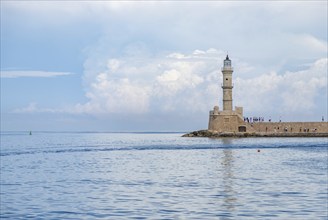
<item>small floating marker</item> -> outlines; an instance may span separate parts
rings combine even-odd
[[[260,149],[258,149],[257,152],[260,152]]]

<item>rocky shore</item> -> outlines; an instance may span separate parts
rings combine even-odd
[[[287,132],[283,133],[255,132],[251,133],[245,132],[218,132],[207,130],[197,130],[199,131],[195,131],[182,135],[182,137],[206,137],[211,138],[232,137],[240,138],[249,137],[328,137],[328,133],[307,132],[301,133],[289,133]]]

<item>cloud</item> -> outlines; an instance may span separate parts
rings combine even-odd
[[[308,34],[304,34],[296,37],[295,41],[305,47],[310,48],[313,50],[318,50],[316,51],[327,53],[328,49],[328,45],[327,42],[324,41],[316,38],[316,37],[313,36]]]
[[[114,114],[134,116],[143,115],[164,115],[173,117],[189,115],[196,118],[202,115],[207,115],[209,110],[215,105],[222,106],[222,91],[220,87],[222,80],[221,67],[225,54],[222,50],[212,49],[205,50],[195,50],[189,54],[174,52],[157,56],[143,56],[139,54],[138,59],[131,58],[131,55],[127,56],[98,60],[95,64],[92,59],[85,62],[85,68],[84,85],[88,101],[60,109],[38,108],[35,103],[30,103],[26,108],[16,109],[16,113],[46,112],[53,113],[88,114],[97,116]],[[322,103],[326,103],[327,94],[327,58],[319,59],[301,71],[295,71],[277,72],[273,71],[256,76],[249,77],[249,73],[255,67],[238,58],[231,57],[235,70],[233,74],[234,80],[234,88],[233,93],[234,105],[244,107],[245,114],[262,115],[281,115],[294,114],[301,115],[307,112],[315,112],[322,111]]]
[[[11,112],[16,113],[66,113],[68,112],[67,109],[58,109],[46,108],[42,108],[38,107],[37,103],[33,102],[32,102],[28,104],[28,106],[21,108],[17,108]]]
[[[313,63],[311,66],[304,70],[292,72],[288,71],[281,74],[274,72],[263,74],[257,77],[246,79],[239,77],[235,80],[235,85],[236,99],[238,99],[239,103],[245,107],[248,112],[252,112],[256,114],[285,114],[296,113],[300,114],[306,112],[318,110],[317,107],[323,103],[327,103],[327,66],[328,58],[322,58]],[[323,98],[321,100],[317,101],[317,97]]]
[[[78,105],[79,112],[96,113],[118,113],[127,114],[162,113],[188,110],[192,112],[202,111],[208,111],[207,107],[209,103],[202,101],[207,99],[212,96],[212,104],[215,99],[215,94],[210,94],[213,90],[213,84],[217,84],[218,79],[211,81],[213,77],[218,78],[217,69],[218,56],[224,57],[223,52],[214,49],[210,49],[206,51],[196,50],[189,54],[184,54],[175,52],[158,56],[151,57],[139,55],[137,59],[134,59],[129,56],[118,58],[111,58],[99,63],[106,63],[101,71],[97,72],[98,68],[96,63],[91,60],[87,60],[85,64],[85,83],[86,95],[89,99],[88,103]]]
[[[276,52],[276,48],[285,53],[293,50],[285,50],[291,46],[294,38],[287,35],[302,36],[316,45],[322,53],[322,43],[313,41],[312,37],[320,41],[327,41],[327,35],[325,31],[327,24],[327,5],[323,2],[317,1],[313,2],[255,2],[251,1],[221,2],[149,2],[134,2],[126,1],[122,2],[112,1],[71,1],[67,2],[55,1],[18,1],[4,1],[2,9],[5,13],[14,11],[21,16],[13,19],[22,19],[23,25],[45,23],[58,27],[71,23],[77,28],[81,26],[94,32],[90,27],[96,26],[101,29],[103,34],[108,34],[115,45],[127,41],[145,39],[159,47],[159,42],[166,46],[171,46],[171,50],[175,48],[203,48],[216,47],[231,51],[237,51],[245,57],[248,56],[260,58],[266,53],[266,60],[271,53]],[[40,28],[43,34],[44,28],[43,24]],[[293,45],[293,49],[297,49],[297,45]]]
[[[0,72],[1,78],[11,78],[30,77],[49,77],[64,76],[71,75],[75,73],[65,72],[58,72],[40,71],[18,71],[12,70],[14,71],[2,71]]]
[[[222,93],[220,86],[222,80],[222,76],[220,68],[225,55],[224,51],[211,48],[207,50],[195,50],[189,54],[178,52],[174,52],[158,57],[139,57],[138,61],[125,57],[108,59],[105,68],[98,73],[91,70],[96,64],[87,62],[86,69],[85,85],[89,102],[79,105],[80,112],[86,112],[91,114],[99,112],[106,113],[157,114],[169,112],[175,114],[204,114],[215,105],[221,105]],[[239,106],[243,106],[247,111],[257,114],[270,114],[274,112],[301,112],[314,110],[317,105],[316,98],[322,97],[322,93],[327,87],[327,58],[319,59],[304,70],[295,72],[289,71],[278,73],[274,71],[250,77],[248,73],[253,71],[255,67],[242,60],[232,58],[235,69],[234,78],[235,85],[234,94],[234,103]]]

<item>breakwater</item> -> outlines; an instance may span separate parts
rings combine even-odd
[[[285,134],[295,134],[302,135],[307,134],[324,133],[328,133],[328,122],[258,122],[256,123],[247,123],[250,132],[262,133]]]
[[[297,132],[294,128],[293,132],[286,131],[286,127],[283,127],[283,129],[278,128],[273,126],[271,130],[265,131],[268,126],[262,127],[265,125],[258,126],[254,126],[253,124],[254,130],[257,129],[257,131],[249,132],[220,132],[208,130],[201,130],[195,131],[182,135],[182,137],[207,137],[211,138],[232,137],[242,138],[247,137],[328,137],[328,132],[323,132],[320,128],[320,131],[314,129],[306,128],[306,131],[302,130],[302,132]],[[292,127],[289,127],[290,130],[293,130]]]

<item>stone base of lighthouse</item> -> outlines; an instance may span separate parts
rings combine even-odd
[[[241,107],[235,107],[235,110],[230,110],[220,111],[218,105],[217,107],[216,105],[212,111],[210,111],[209,117],[209,121],[208,130],[212,131],[221,132],[252,132],[253,130],[249,125],[248,123],[244,122],[243,112],[243,108]]]

